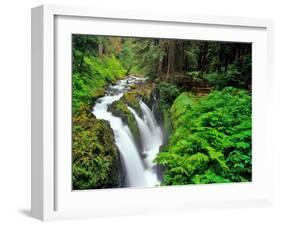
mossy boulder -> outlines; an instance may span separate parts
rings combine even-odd
[[[131,90],[125,93],[124,94],[121,98],[120,100],[132,108],[140,115],[141,115],[141,111],[139,103],[140,100],[144,101],[147,105],[151,106],[152,102],[152,85],[151,83],[148,83],[144,84],[138,85]]]
[[[136,120],[134,116],[128,108],[126,104],[123,100],[118,100],[109,105],[108,110],[108,111],[112,112],[113,115],[121,118],[124,123],[129,127],[135,139],[136,143],[139,147],[141,146],[140,141],[140,135]]]
[[[93,106],[98,98],[99,98],[105,95],[105,89],[102,87],[100,88],[95,89],[95,91],[91,93],[91,99],[90,97],[91,101],[91,105]]]
[[[120,101],[126,105],[130,106],[132,108],[140,115],[141,113],[141,111],[139,103],[140,98],[139,97],[137,91],[136,93],[136,88],[135,90],[129,91],[125,93],[124,94],[121,98]]]
[[[125,172],[120,154],[117,146],[115,145],[113,132],[108,122],[96,119],[94,115],[85,108],[81,110],[73,116],[73,148],[72,146],[73,166],[72,170],[73,172],[73,189],[95,189],[102,188],[121,187],[124,181],[125,176]]]
[[[186,92],[183,92],[176,98],[170,110],[171,115],[171,119],[173,128],[177,128],[181,122],[180,117],[181,117],[189,110],[191,110],[191,107],[195,100],[196,100],[194,96],[190,93]]]
[[[151,105],[153,98],[152,99],[153,84],[151,83],[146,83],[142,85],[138,88],[138,94],[146,104]]]

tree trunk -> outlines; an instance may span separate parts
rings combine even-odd
[[[188,43],[184,43],[183,47],[183,51],[184,65],[183,70],[187,72],[189,69],[189,59],[188,54],[189,48]]]
[[[204,42],[203,46],[202,55],[201,69],[201,73],[202,73],[206,70],[206,66],[208,61],[208,55],[207,57],[208,51],[208,42]]]
[[[85,47],[82,48],[84,51],[82,51],[82,53],[79,65],[80,71],[82,71],[84,61],[85,50],[87,49],[88,45],[88,36],[86,36],[86,38],[83,43],[83,46]]]
[[[179,62],[178,66],[178,70],[179,72],[183,72],[184,64],[184,41],[180,41],[179,45],[179,49],[178,52],[179,50],[179,55],[178,62]]]
[[[102,56],[104,52],[103,47],[103,37],[99,36],[98,38],[97,36],[98,42],[98,56]]]
[[[130,74],[129,73],[132,67],[132,66],[131,64],[126,72],[126,76]]]
[[[161,75],[162,73],[163,59],[163,58],[161,55],[158,60],[158,70],[157,71],[158,75]]]
[[[174,69],[175,53],[175,42],[174,40],[170,40],[169,42],[168,51],[168,62],[167,75],[170,75],[174,73]]]
[[[102,56],[103,52],[103,46],[101,42],[98,44],[98,52],[99,56]]]
[[[224,47],[222,42],[219,47],[219,56],[217,68],[217,69],[220,74],[222,70],[221,71],[222,67],[223,58],[224,52]]]

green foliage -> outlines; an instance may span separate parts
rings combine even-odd
[[[251,59],[249,55],[247,55],[244,60],[245,62],[242,67],[238,67],[236,64],[232,64],[228,65],[227,70],[221,71],[222,72],[215,71],[211,73],[205,73],[203,77],[208,81],[211,86],[213,86],[218,89],[222,89],[225,87],[230,86],[242,88],[250,88],[247,86],[250,86],[251,82]]]
[[[212,73],[206,74],[205,73],[204,78],[208,81],[211,86],[213,86],[218,89],[221,89],[227,86],[234,85],[238,85],[240,81],[239,82],[240,73],[237,68],[232,65],[231,65],[227,71],[219,72],[216,71]]]
[[[93,56],[84,56],[83,61],[83,68],[81,71],[73,73],[73,111],[76,112],[78,111],[80,106],[84,104],[89,104],[93,100],[103,95],[106,84],[113,82],[120,78],[121,78],[125,75],[125,71],[116,57],[112,56],[95,57]]]
[[[190,94],[186,92],[184,92],[176,98],[171,108],[171,115],[174,129],[175,128],[177,128],[178,124],[178,123],[182,123],[180,119],[180,117],[184,115],[188,110],[191,110],[191,104],[193,103],[194,99],[194,97]]]
[[[159,93],[160,99],[160,104],[165,107],[167,107],[171,106],[173,102],[178,96],[181,92],[179,88],[175,85],[171,83],[164,82],[160,82],[157,86],[156,88]]]
[[[200,71],[189,71],[191,72],[187,72],[185,73],[193,79],[196,79],[200,77],[201,73]]]
[[[193,41],[188,44],[186,50],[184,52],[186,56],[188,65],[188,70],[193,71],[194,71],[198,70],[198,66],[199,50],[199,42],[197,41]]]
[[[151,78],[151,79],[155,79],[158,74],[159,74],[158,67],[159,61],[162,61],[166,54],[166,50],[167,46],[166,45],[167,41],[166,40],[156,39],[152,39],[136,38],[134,41],[134,47],[135,57],[138,67],[142,70],[140,71]]]
[[[134,50],[135,46],[133,42],[133,39],[129,38],[128,38],[124,40],[124,42],[122,50],[119,56],[120,61],[125,69],[127,70],[127,73],[138,73],[141,71],[138,69],[138,65],[136,61],[136,54]]]
[[[118,149],[115,145],[114,141],[113,132],[108,123],[102,120],[98,120],[85,108],[81,108],[80,113],[73,116],[73,167],[72,169],[73,189],[89,189],[113,187],[120,187],[123,179],[123,171],[119,154]]]
[[[214,183],[251,181],[251,99],[248,93],[242,90],[231,88],[226,88],[221,91],[214,91],[207,96],[200,99],[196,99],[187,93],[183,93],[175,100],[171,109],[173,132],[169,138],[169,142],[158,155],[155,160],[159,164],[165,166],[164,177],[163,184],[169,185],[197,183]]]
[[[230,180],[223,177],[219,175],[210,170],[206,170],[204,174],[200,175],[196,175],[192,178],[192,182],[195,184],[202,184],[219,183],[226,183],[231,182]]]
[[[162,126],[164,134],[167,136],[169,136],[170,132],[171,134],[172,128],[172,124],[170,111],[168,109],[162,108],[161,110],[163,111],[161,111],[163,118],[163,126]]]

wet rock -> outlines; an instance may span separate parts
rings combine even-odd
[[[113,115],[121,118],[124,124],[128,125],[128,126],[134,137],[136,143],[138,147],[138,149],[141,149],[140,136],[140,135],[135,118],[128,108],[126,104],[121,100],[118,100],[109,105],[108,109]]]

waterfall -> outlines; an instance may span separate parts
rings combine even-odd
[[[114,134],[116,146],[118,147],[124,160],[126,172],[126,186],[133,186],[131,187],[139,186],[143,186],[145,183],[144,167],[143,165],[136,146],[134,140],[133,136],[128,126],[123,124],[121,118],[113,116],[112,113],[107,111],[108,106],[113,102],[121,98],[122,94],[120,94],[113,96],[107,96],[100,98],[95,106],[94,105],[93,111],[94,115],[99,119],[103,119],[109,122]]]
[[[118,147],[123,158],[126,172],[126,187],[145,187],[159,185],[160,183],[157,177],[155,166],[153,160],[156,156],[162,143],[162,133],[150,109],[144,102],[140,101],[140,106],[142,114],[141,118],[134,109],[128,107],[134,116],[136,120],[140,134],[143,150],[139,150],[138,149],[133,136],[128,126],[123,123],[121,118],[115,116],[110,112],[108,110],[108,106],[115,101],[120,99],[125,91],[129,89],[129,85],[139,81],[137,78],[130,77],[119,81],[117,84],[110,86],[106,96],[99,98],[93,109],[93,113],[98,119],[102,119],[108,121],[113,131],[116,145]],[[143,160],[139,154],[141,151],[145,154],[145,158]]]
[[[129,107],[128,107],[135,117],[139,130],[141,138],[141,143],[143,148],[143,152],[146,156],[144,160],[145,160],[147,166],[148,166],[146,170],[146,177],[148,184],[153,185],[159,184],[160,183],[157,177],[156,168],[155,170],[155,165],[153,162],[156,156],[163,141],[162,136],[161,128],[158,125],[156,121],[154,116],[151,111],[148,107],[144,102],[140,101],[140,107],[142,112],[143,118],[142,118],[137,114],[135,110]]]

